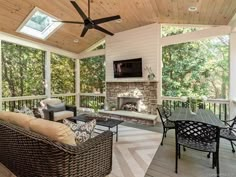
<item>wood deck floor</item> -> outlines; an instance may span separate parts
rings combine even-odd
[[[145,177],[216,177],[216,169],[211,169],[212,161],[206,157],[207,153],[189,149],[185,152],[181,151],[181,159],[179,159],[179,163],[178,174],[175,173],[175,147],[174,130],[170,130],[167,134],[167,138],[164,139],[164,145],[159,147],[146,173]],[[221,139],[220,144],[220,177],[236,177],[236,154],[232,153],[231,148],[229,141]]]

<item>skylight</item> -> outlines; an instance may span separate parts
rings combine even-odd
[[[20,26],[17,30],[17,32],[18,32],[28,35],[32,37],[38,38],[46,40],[49,36],[59,28],[62,24],[61,22],[53,22],[56,21],[60,21],[55,17],[54,17],[51,15],[36,7],[28,16]]]

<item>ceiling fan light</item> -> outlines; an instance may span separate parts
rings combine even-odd
[[[74,43],[78,43],[79,41],[79,39],[74,39],[73,41]]]
[[[120,18],[121,19],[117,19],[116,22],[118,23],[122,23],[122,19]]]
[[[197,11],[197,7],[195,6],[190,6],[188,9],[188,11],[193,12]]]

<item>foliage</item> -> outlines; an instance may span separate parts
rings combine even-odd
[[[53,53],[52,55],[51,53],[51,86],[52,94],[73,93],[75,93],[75,63],[74,59],[69,58],[64,56]]]
[[[200,97],[203,95],[213,98],[228,98],[229,72],[229,40],[228,36],[222,36],[209,39],[179,44],[163,47],[163,83],[162,87],[163,91],[163,95],[168,96],[183,96]],[[194,31],[197,29],[191,28],[186,28],[184,29],[172,27],[167,27],[163,29],[165,30],[164,36],[179,34],[186,32],[186,30]]]
[[[44,95],[45,92],[44,87],[44,62],[45,52],[40,50],[15,44],[2,41],[2,91],[3,97],[29,96],[32,95]]]
[[[105,56],[97,56],[95,57],[88,58],[82,59],[80,61],[80,89],[82,93],[92,93],[96,92],[103,93],[105,88]]]
[[[100,108],[101,110],[101,106],[104,104],[97,102],[96,100],[93,100],[89,101],[89,107],[93,109],[96,114]]]

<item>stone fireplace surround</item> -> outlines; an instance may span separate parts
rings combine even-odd
[[[150,82],[134,82],[130,81],[124,82],[119,82],[115,81],[117,82],[106,82],[106,102],[108,106],[115,105],[118,110],[120,106],[119,100],[123,98],[139,98],[139,112],[152,114],[156,114],[156,108],[155,110],[157,103],[157,86],[158,82],[154,81]]]

